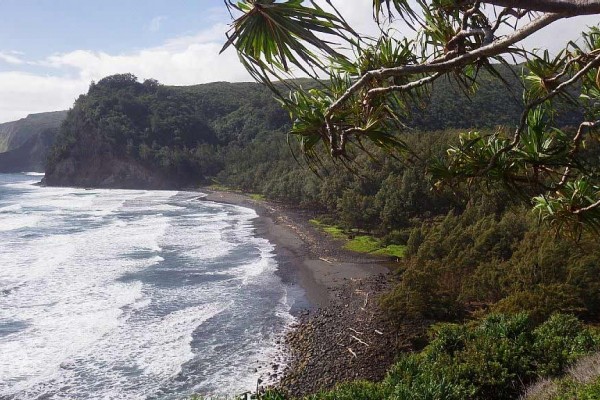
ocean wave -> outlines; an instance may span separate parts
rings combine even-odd
[[[20,328],[0,339],[0,395],[20,399],[48,396],[55,398],[181,398],[197,391],[213,393],[216,387],[233,392],[250,389],[258,376],[244,367],[273,357],[274,343],[291,323],[286,289],[275,274],[274,246],[264,239],[256,238],[252,221],[256,216],[255,211],[235,206],[189,201],[198,193],[131,190],[92,190],[28,186],[22,180],[11,187],[3,186],[0,176],[0,189],[14,195],[16,204],[0,207],[0,221],[13,221],[3,226],[27,226],[28,235],[13,234],[13,230],[0,231],[0,283],[7,291],[0,293],[0,318]]]

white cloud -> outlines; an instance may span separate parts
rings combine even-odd
[[[14,52],[0,52],[0,61],[2,61],[9,64],[16,65],[24,64],[26,62],[21,59],[20,55],[22,55],[21,53],[12,51]]]
[[[78,79],[72,79],[48,76],[42,76],[20,72],[0,72],[0,90],[2,94],[0,98],[0,122],[10,121],[22,118],[31,113],[62,110],[70,108],[78,94],[83,93],[87,88],[90,82],[85,82]]]
[[[168,41],[162,46],[117,55],[99,51],[77,50],[62,54],[55,54],[43,60],[29,63],[54,73],[50,75],[39,75],[17,71],[0,72],[0,123],[24,117],[28,114],[52,110],[69,109],[79,94],[86,92],[91,80],[97,81],[106,76],[113,74],[131,72],[141,80],[152,78],[169,85],[188,85],[218,81],[248,81],[252,79],[240,63],[233,48],[219,56],[219,52],[225,40],[224,33],[228,27],[224,24],[217,24],[206,30],[193,35],[175,38]]]
[[[97,52],[86,50],[78,50],[63,54],[57,54],[49,57],[41,64],[60,70],[70,69],[76,71],[79,79],[87,81],[96,80],[111,74],[130,72],[142,79],[153,78],[158,80],[162,83],[172,85],[187,85],[222,80],[232,81],[249,80],[249,76],[239,62],[236,54],[232,49],[219,56],[219,52],[224,41],[223,34],[227,26],[218,24],[207,30],[191,36],[181,37],[171,40],[159,47],[145,49],[127,54],[114,55],[103,52]]]
[[[160,30],[162,22],[168,18],[165,16],[158,16],[153,18],[150,22],[148,29],[151,32],[157,32]]]

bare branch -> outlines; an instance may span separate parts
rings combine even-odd
[[[580,214],[590,211],[599,207],[600,207],[600,200],[598,200],[598,201],[586,207],[581,208],[573,211],[572,212],[577,215]]]
[[[386,87],[374,88],[370,89],[367,93],[367,97],[371,97],[375,95],[388,93],[391,92],[397,92],[408,91],[432,82],[443,75],[440,73],[436,73],[436,74],[428,76],[419,80],[408,83],[404,85],[394,85]]]
[[[577,133],[574,138],[573,141],[574,147],[572,150],[570,155],[574,155],[573,154],[578,151],[579,145],[583,137],[583,133],[585,128],[592,129],[599,125],[600,125],[600,120],[596,120],[598,121],[590,122],[591,121],[583,122],[579,127]]]
[[[559,13],[573,15],[583,15],[600,13],[600,0],[485,0],[482,2],[493,5],[504,7],[526,9],[530,11],[534,11],[548,13]]]

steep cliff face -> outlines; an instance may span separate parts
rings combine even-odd
[[[0,154],[0,173],[23,172],[27,171],[44,172],[45,165],[48,153],[51,146],[57,133],[58,129],[49,129],[31,137],[24,143],[20,146],[12,150]]]
[[[67,114],[67,111],[54,112],[35,114],[30,115],[23,119],[16,121],[0,124],[0,172],[10,172],[33,171],[43,172],[49,150],[59,129]]]
[[[32,138],[50,130],[57,130],[65,119],[68,111],[51,112],[35,114],[31,114],[24,118],[16,121],[0,124],[0,153],[16,149],[20,147]]]
[[[175,175],[144,164],[133,157],[114,148],[108,143],[102,140],[101,136],[92,128],[88,128],[79,132],[79,139],[72,147],[57,160],[49,164],[42,183],[51,186],[65,186],[111,188],[162,189],[178,188],[184,186],[187,182]]]

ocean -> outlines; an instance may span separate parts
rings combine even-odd
[[[273,244],[255,235],[253,221],[257,216],[253,210],[236,206],[199,201],[195,192],[131,190],[107,190],[42,187],[35,185],[42,177],[31,174],[0,174],[0,399],[186,399],[195,392],[204,395],[231,395],[255,388],[260,374],[269,362],[279,356],[276,345],[294,321],[291,311],[294,296],[278,276]]]

